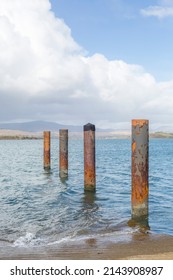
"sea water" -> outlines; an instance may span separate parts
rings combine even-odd
[[[69,140],[69,172],[68,179],[63,181],[59,177],[59,143],[57,139],[51,140],[51,169],[49,173],[43,169],[43,140],[0,140],[0,147],[0,248],[38,246],[36,247],[49,246],[53,244],[59,244],[89,237],[103,236],[107,238],[113,237],[118,242],[125,238],[139,228],[127,226],[131,216],[131,142],[129,139],[119,140],[96,140],[96,164],[97,184],[95,193],[84,192],[83,163],[83,140]],[[151,139],[149,149],[149,231],[155,233],[173,235],[173,218],[172,220],[173,206],[173,140],[169,139]]]

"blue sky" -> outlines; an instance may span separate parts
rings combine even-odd
[[[109,59],[120,59],[132,64],[138,64],[143,66],[147,72],[152,73],[158,81],[173,79],[173,15],[160,18],[157,16],[145,16],[141,11],[152,6],[168,7],[173,6],[173,0],[169,1],[145,0],[132,0],[134,1],[125,0],[51,0],[52,9],[57,16],[63,19],[71,29],[73,38],[88,52],[88,55],[92,55],[95,53],[102,53]]]
[[[0,0],[0,7],[0,122],[13,122],[37,120],[53,121],[59,123],[81,125],[90,122],[99,127],[117,129],[130,129],[131,119],[149,119],[151,129],[173,131],[173,84],[173,0],[137,0],[45,0]]]

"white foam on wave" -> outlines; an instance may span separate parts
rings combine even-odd
[[[67,243],[73,240],[72,239],[69,235],[68,237],[65,237],[55,241],[47,243],[49,244],[47,245],[52,245],[64,243]]]
[[[69,243],[84,242],[87,240],[91,239],[104,240],[116,242],[127,242],[131,240],[132,235],[135,231],[130,229],[129,230],[121,231],[104,232],[87,234],[79,235],[77,233],[72,235],[70,235],[49,243],[47,244],[48,246],[53,245],[59,245],[65,243]]]
[[[138,229],[132,229],[128,227],[124,228],[122,229],[124,230],[113,230],[105,232],[88,233],[81,234],[77,231],[70,233],[67,235],[57,235],[57,239],[51,241],[50,238],[40,238],[36,235],[37,231],[32,231],[26,232],[26,234],[22,236],[19,237],[13,244],[14,247],[22,247],[45,246],[57,245],[80,242],[85,242],[86,240],[93,239],[108,241],[119,242],[127,242],[131,240],[132,235],[136,232],[138,232]]]
[[[36,238],[36,235],[34,233],[28,232],[24,235],[26,236],[22,236],[17,239],[13,244],[14,247],[21,247],[32,246],[37,245],[40,241],[40,239]]]

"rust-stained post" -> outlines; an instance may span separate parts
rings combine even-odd
[[[132,199],[132,219],[138,219],[149,216],[148,215],[148,160],[148,140],[149,138],[148,133],[148,129],[149,121],[147,120],[132,120]]]
[[[89,123],[85,125],[84,126],[84,189],[90,191],[95,191],[96,185],[95,163],[95,125]]]
[[[45,169],[49,170],[50,168],[50,131],[44,131],[44,169]]]
[[[59,174],[61,178],[69,177],[68,176],[68,129],[60,129],[59,132]]]

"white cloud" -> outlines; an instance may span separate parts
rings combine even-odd
[[[84,55],[84,50],[76,43],[72,37],[70,28],[60,19],[55,17],[51,10],[50,4],[48,0],[0,0],[0,102],[1,106],[0,115],[0,122],[21,119],[41,119],[67,123],[82,124],[89,121],[93,122],[97,125],[116,127],[116,123],[129,122],[133,118],[148,118],[154,123],[162,121],[167,123],[173,115],[173,93],[172,95],[173,82],[157,83],[152,75],[146,73],[142,67],[137,65],[132,65],[120,60],[109,61],[105,56],[98,54],[88,57]]]
[[[173,16],[173,7],[169,7],[155,6],[149,6],[148,8],[144,9],[141,10],[142,15],[147,16],[154,16],[159,18],[163,18]]]
[[[144,16],[153,16],[157,17],[161,19],[161,18],[172,17],[173,15],[173,1],[171,0],[160,0],[159,2],[158,0],[158,5],[152,6],[150,6],[144,9],[141,9],[141,14]]]

